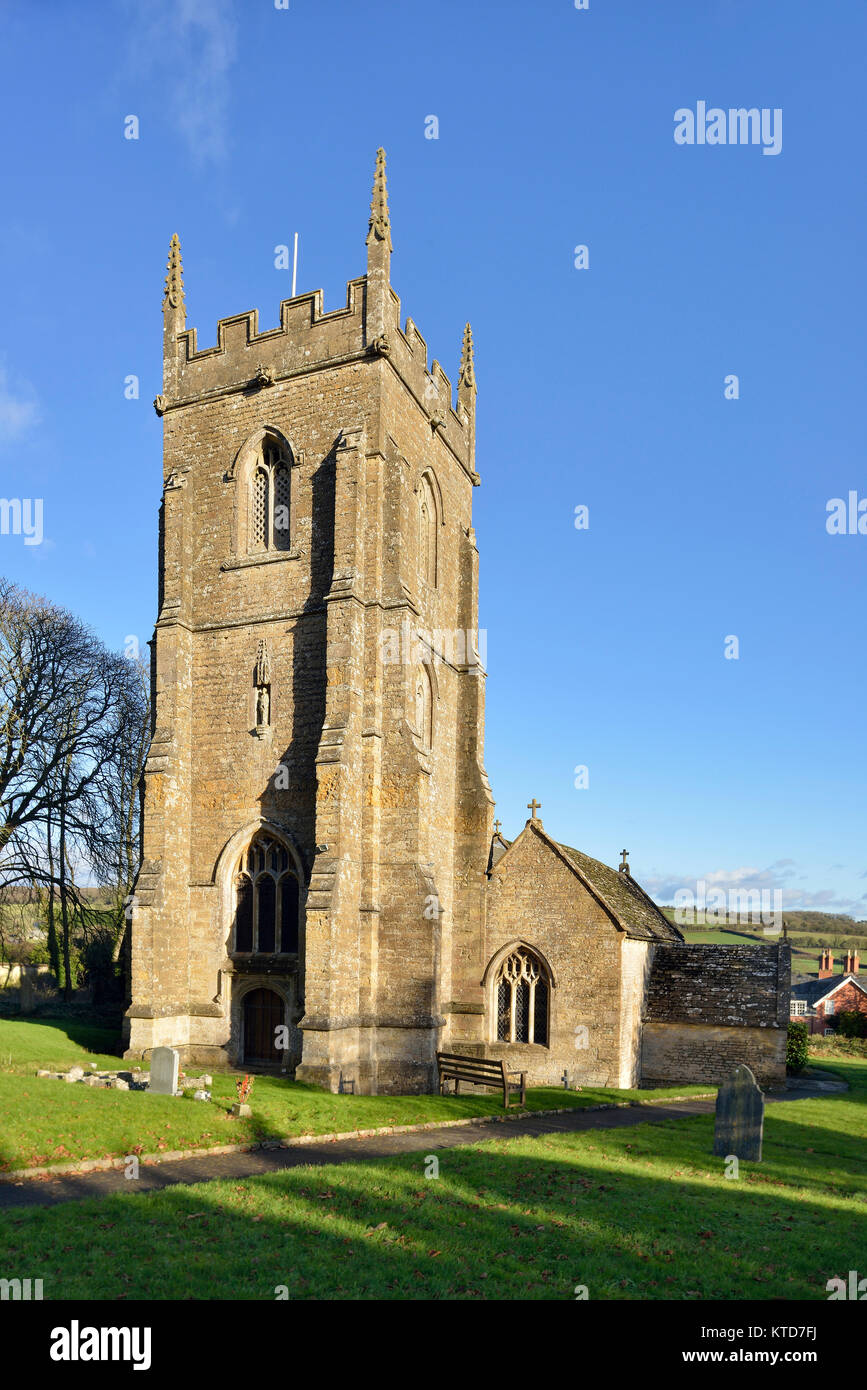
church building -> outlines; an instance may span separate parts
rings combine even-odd
[[[411,319],[404,320],[389,277],[392,241],[383,150],[377,154],[364,275],[348,283],[345,307],[324,312],[321,290],[282,301],[278,326],[260,332],[256,310],[219,320],[216,346],[201,348],[187,323],[179,241],[172,237],[164,295],[164,379],[155,407],[164,429],[164,479],[160,521],[158,614],[152,646],[154,731],[144,779],[143,857],[133,903],[127,1057],[141,1057],[158,1044],[177,1047],[186,1063],[271,1068],[329,1088],[368,1093],[425,1091],[435,1086],[437,1049],[504,1058],[533,1084],[638,1084],[718,1078],[743,1060],[765,1081],[783,1076],[789,994],[787,946],[690,947],[622,865],[613,870],[548,836],[532,799],[526,827],[511,844],[501,836],[484,763],[485,674],[478,651],[478,553],[474,529],[476,383],[471,328],[463,330],[456,391]]]

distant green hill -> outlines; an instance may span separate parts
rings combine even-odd
[[[783,916],[789,938],[805,945],[826,946],[841,948],[867,941],[867,921],[857,920],[848,915],[802,910],[786,911]],[[717,920],[714,915],[704,917],[697,913],[687,914],[686,925],[676,923],[674,906],[663,906],[661,910],[670,922],[680,925],[680,930],[743,931],[758,936],[762,936],[762,924],[752,919],[749,914],[730,914],[725,922]]]

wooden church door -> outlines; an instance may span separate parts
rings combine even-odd
[[[273,991],[262,987],[248,993],[244,1000],[244,1063],[277,1064],[282,1061],[282,1052],[278,1050],[276,1043],[276,1029],[285,1023],[283,999]]]

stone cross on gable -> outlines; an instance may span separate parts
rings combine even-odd
[[[624,849],[621,852],[622,857],[619,869],[621,873],[629,874],[630,872],[627,858],[628,854],[628,850]]]
[[[501,822],[498,818],[494,823],[494,832],[499,835],[501,828]]]
[[[534,797],[527,805],[527,809],[531,809],[531,817],[533,820],[537,819],[536,811],[541,808],[541,803],[537,802]]]

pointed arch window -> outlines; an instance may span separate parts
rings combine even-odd
[[[253,549],[265,549],[267,543],[269,507],[269,478],[267,470],[260,465],[255,471],[253,506]]]
[[[429,475],[424,473],[419,486],[419,567],[421,575],[425,582],[432,587],[437,587],[438,569],[438,540],[439,510],[435,491]]]
[[[549,1038],[550,982],[544,965],[532,951],[522,948],[510,951],[499,967],[493,986],[494,1004],[496,1012],[496,1036],[498,1041],[516,1043],[534,1043],[547,1046]]]
[[[232,948],[235,953],[296,954],[299,948],[300,890],[299,881],[286,848],[266,833],[257,834],[242,855],[235,880],[235,907]]]
[[[291,547],[291,460],[282,444],[275,438],[267,436],[261,441],[252,475],[250,540],[250,551],[288,551]]]
[[[426,664],[420,664],[416,673],[415,700],[415,720],[417,730],[425,747],[431,749],[433,741],[433,690],[430,672]]]

